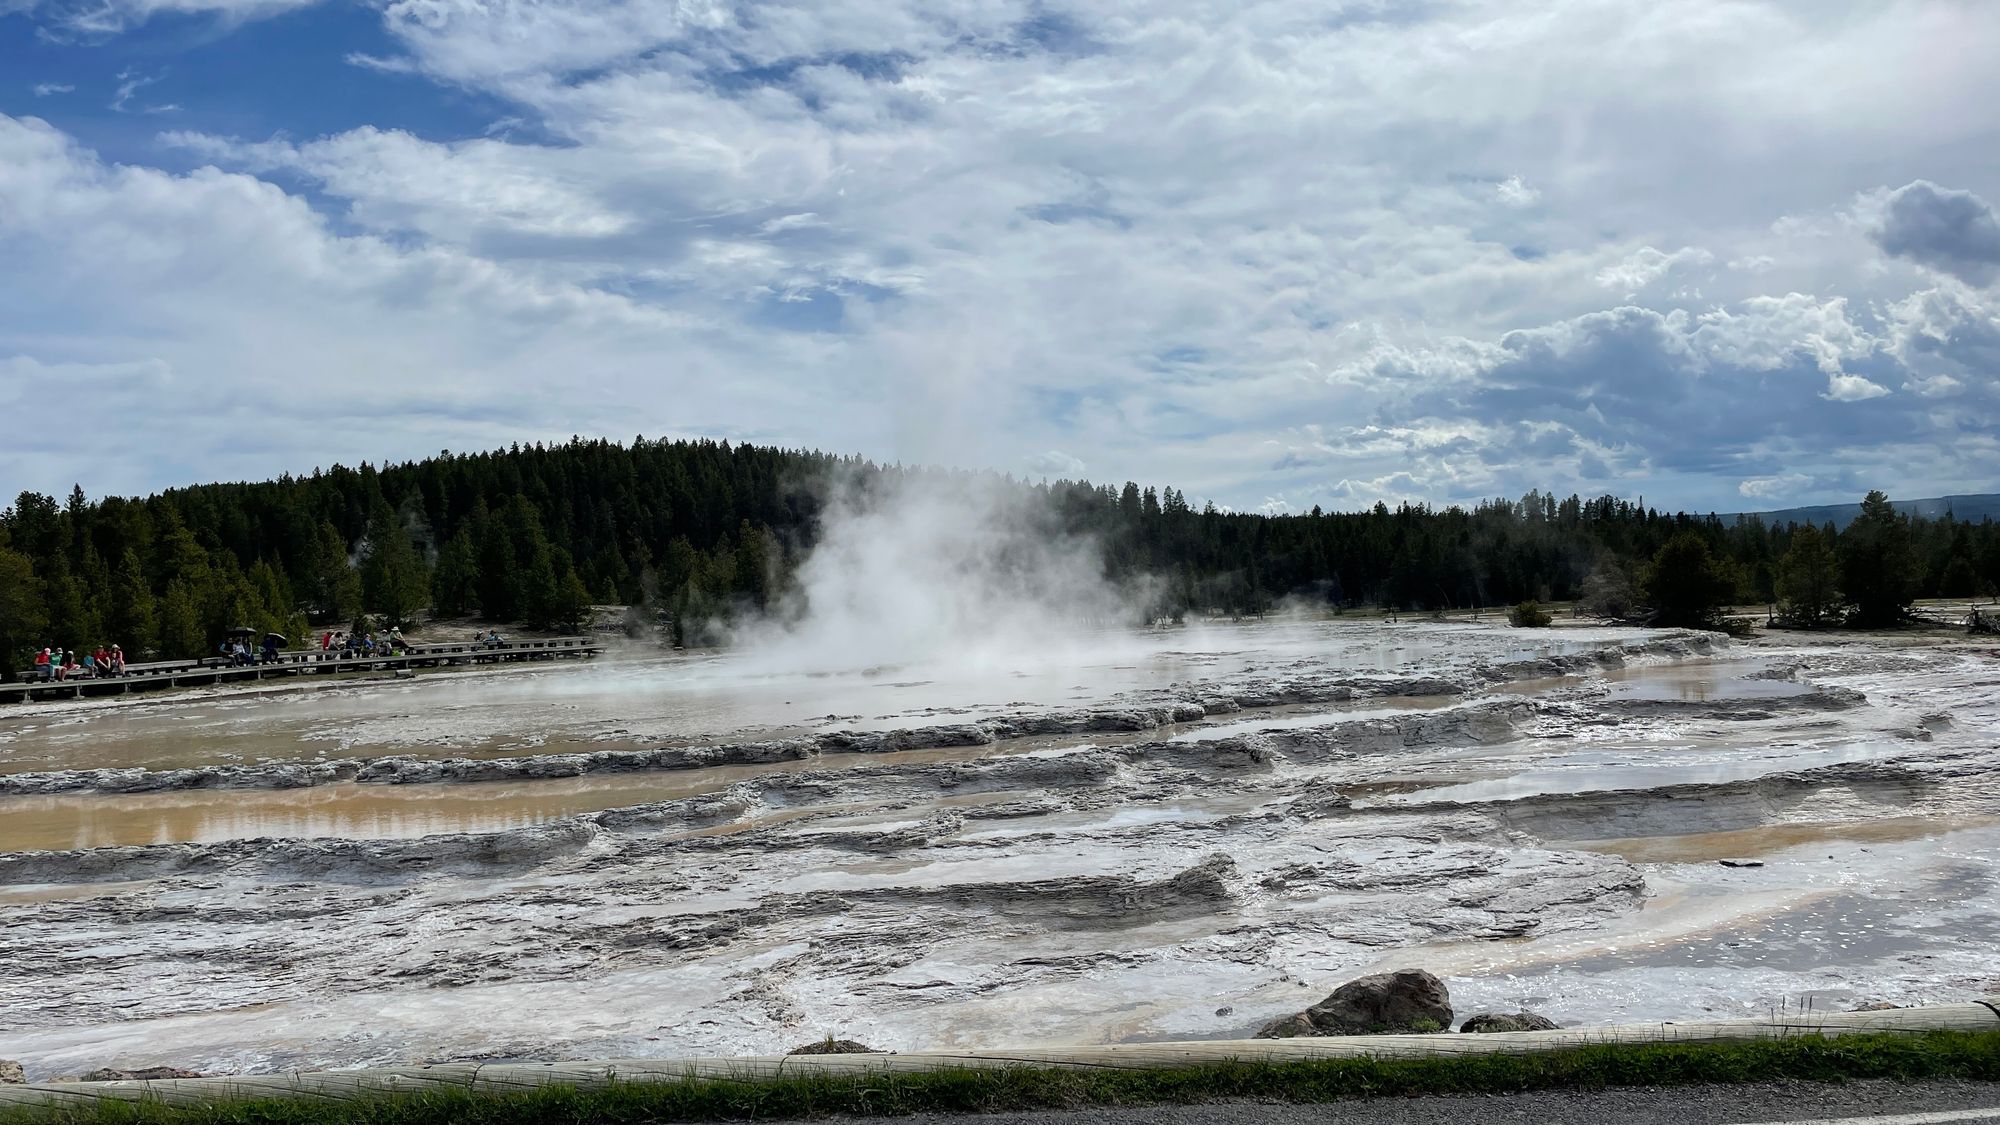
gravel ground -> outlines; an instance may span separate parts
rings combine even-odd
[[[1464,1125],[1468,1122],[1532,1122],[1536,1125],[1741,1125],[1771,1122],[1813,1122],[1936,1114],[1951,1110],[1987,1111],[1983,1117],[1924,1117],[1923,1125],[2000,1120],[2000,1084],[1953,1082],[1904,1083],[1868,1081],[1832,1086],[1803,1083],[1665,1088],[1629,1088],[1590,1092],[1560,1091],[1473,1097],[1384,1098],[1319,1105],[1295,1105],[1239,1102],[1189,1107],[1162,1107],[984,1115],[927,1115],[897,1119],[900,1125],[967,1125],[1204,1125]]]

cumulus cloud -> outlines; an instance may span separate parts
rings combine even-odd
[[[782,394],[735,379],[740,365],[804,371],[825,366],[786,336],[735,330],[537,271],[509,268],[460,250],[337,233],[301,200],[248,175],[203,169],[184,175],[105,164],[43,123],[0,117],[0,235],[14,268],[0,272],[0,307],[7,310],[6,354],[57,374],[46,382],[61,384],[76,370],[122,371],[137,361],[202,375],[177,381],[172,398],[148,394],[25,395],[12,406],[0,450],[0,474],[28,485],[63,490],[86,454],[98,490],[151,488],[172,479],[263,477],[310,464],[382,459],[445,447],[476,448],[576,432],[661,436],[688,433],[777,440],[759,421],[802,431],[810,418],[868,417],[876,392],[837,377],[787,386]],[[121,310],[115,332],[98,319],[105,307]]]
[[[1828,387],[1824,395],[1827,399],[1838,402],[1858,402],[1885,396],[1891,393],[1888,389],[1861,376],[1848,374],[1831,374],[1828,378]]]
[[[1940,287],[1914,293],[1886,308],[1886,346],[1925,393],[1942,394],[1963,387],[1978,387],[1990,394],[2000,393],[2000,381],[1993,377],[2000,369],[2000,302],[1984,294],[1954,286]]]
[[[1879,201],[1879,219],[1870,234],[1884,253],[1913,261],[1975,285],[1987,285],[2000,275],[2000,222],[1991,206],[1973,192],[1943,188],[1920,179],[1886,194]]]
[[[205,376],[186,408],[197,432],[249,401],[284,412],[333,411],[367,441],[318,441],[244,468],[234,452],[130,465],[132,488],[220,472],[296,470],[301,459],[401,456],[570,433],[699,432],[1019,471],[1143,479],[1236,505],[1466,500],[1545,487],[1643,488],[1656,502],[1737,503],[1737,482],[1839,465],[1900,491],[1968,488],[1986,477],[1960,412],[1990,401],[1990,301],[1954,276],[1920,301],[1856,218],[1851,188],[1896,167],[1996,197],[1976,107],[2000,99],[2000,26],[1949,0],[1827,8],[1794,0],[1691,0],[1668,19],[1643,0],[1465,0],[1397,9],[1275,0],[1225,10],[1191,0],[1146,0],[1125,8],[1025,0],[825,6],[786,0],[392,0],[370,10],[387,40],[348,60],[355,83],[393,83],[399,97],[481,100],[503,127],[425,130],[426,114],[250,136],[182,91],[168,154],[122,143],[117,152],[193,172],[107,165],[50,126],[8,124],[54,149],[0,164],[0,224],[13,215],[0,291],[0,352],[52,364],[162,361]],[[167,11],[252,16],[284,5],[123,2],[115,23],[140,36]],[[68,455],[20,456],[0,441],[0,463],[33,482]],[[353,409],[272,371],[331,371]],[[76,430],[154,424],[87,401]],[[42,5],[33,18],[62,34],[61,9]]]
[[[75,86],[71,84],[47,83],[37,83],[32,88],[32,92],[36,98],[46,97],[74,92]]]
[[[1807,355],[1826,374],[1839,375],[1845,363],[1867,357],[1877,349],[1879,341],[1850,316],[1846,298],[1821,299],[1798,293],[1752,297],[1733,307],[1718,307],[1700,315],[1690,335],[1691,342],[1715,362],[1760,370],[1775,370]]]

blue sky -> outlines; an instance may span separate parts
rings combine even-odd
[[[757,0],[0,0],[0,489],[114,493],[582,434],[723,437],[1041,474],[1174,483],[1198,499],[1270,512],[1579,490],[1717,511],[2000,488],[2000,24],[1983,0],[1435,0],[1131,0],[1120,4],[966,0],[839,6]]]

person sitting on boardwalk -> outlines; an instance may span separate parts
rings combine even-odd
[[[276,634],[267,634],[263,641],[260,663],[277,663],[279,650],[279,639]]]
[[[484,642],[487,648],[498,648],[505,644],[504,639],[497,629],[489,632]]]
[[[118,677],[122,677],[126,674],[125,659],[122,648],[115,644],[111,647],[110,656],[111,675]]]
[[[110,653],[101,642],[92,655],[94,658],[93,665],[99,676],[110,675],[111,661]]]
[[[56,666],[52,659],[50,649],[45,646],[36,653],[34,659],[34,673],[36,678],[46,681],[53,681],[56,677]]]
[[[81,673],[85,678],[95,678],[98,671],[98,665],[95,653],[87,652],[82,656]]]

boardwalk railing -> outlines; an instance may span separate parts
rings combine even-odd
[[[222,657],[127,664],[125,675],[9,684],[0,684],[0,703],[117,695],[140,691],[305,675],[354,673],[462,664],[587,657],[601,653],[603,644],[588,637],[565,637],[552,639],[507,641],[496,645],[473,641],[412,646],[398,654],[360,655],[337,649],[284,650],[268,661],[234,664]]]

